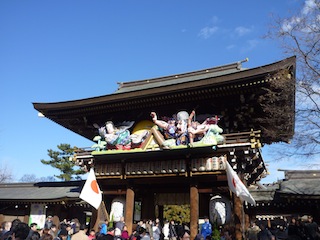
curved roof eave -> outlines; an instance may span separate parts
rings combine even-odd
[[[53,202],[60,201],[66,199],[78,199],[80,194],[81,186],[66,186],[44,187],[39,187],[31,183],[29,184],[8,184],[0,186],[0,201],[16,200],[20,200],[32,202],[33,201],[49,201]]]
[[[130,99],[136,97],[149,96],[155,93],[162,93],[176,91],[208,85],[216,85],[229,82],[240,81],[241,79],[258,76],[263,76],[271,72],[281,69],[287,68],[291,66],[295,67],[296,56],[287,58],[280,61],[250,69],[241,69],[237,71],[227,71],[223,69],[223,74],[218,74],[212,75],[208,69],[197,71],[197,75],[187,74],[189,73],[169,76],[169,80],[164,81],[162,85],[160,80],[167,77],[165,77],[150,79],[151,83],[153,81],[157,84],[152,84],[144,85],[144,87],[139,89],[135,86],[135,90],[129,91],[121,91],[119,90],[114,93],[106,95],[89,98],[68,101],[47,103],[33,103],[34,108],[46,116],[46,111],[65,110],[80,107],[86,107],[104,103],[117,102]]]

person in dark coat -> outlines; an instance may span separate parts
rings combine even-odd
[[[27,239],[29,240],[35,231],[36,233],[37,231],[37,223],[31,223],[30,225],[30,229]]]
[[[13,230],[20,222],[21,224],[21,220],[19,219],[14,219],[12,222],[12,224],[10,230],[5,233],[1,236],[1,240],[5,240],[10,236],[13,234]]]
[[[307,222],[305,224],[305,232],[307,236],[310,240],[319,240],[320,238],[319,228],[317,223],[313,221],[313,217],[312,216],[308,216],[307,218]]]
[[[51,229],[51,227],[53,224],[52,216],[48,216],[45,222],[44,228]]]
[[[30,231],[30,227],[25,223],[21,222],[17,224],[14,228],[12,234],[12,240],[23,240],[27,239],[28,235]]]
[[[176,240],[177,238],[177,234],[175,225],[174,220],[171,220],[169,226],[169,239],[172,240]]]
[[[261,224],[260,227],[261,231],[258,234],[258,240],[272,240],[273,235],[271,233],[266,227],[264,224]]]
[[[303,235],[301,231],[301,227],[298,220],[296,218],[292,218],[288,226],[288,240],[301,240],[303,239]]]

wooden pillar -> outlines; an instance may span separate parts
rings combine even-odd
[[[244,215],[243,209],[243,205],[240,199],[241,198],[239,198],[233,194],[234,210],[234,215],[235,233],[235,239],[237,240],[241,240],[243,239],[242,223],[244,224],[243,219],[244,218],[243,213]]]
[[[127,188],[126,195],[126,204],[125,221],[128,229],[129,237],[132,233],[133,222],[134,206],[134,192],[131,188]]]
[[[199,196],[198,189],[196,185],[191,185],[190,190],[190,230],[191,234],[190,239],[194,239],[196,236],[198,232],[198,228],[199,210]]]

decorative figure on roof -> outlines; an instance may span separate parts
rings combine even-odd
[[[128,123],[117,128],[115,127],[112,121],[107,121],[105,124],[106,132],[104,135],[105,141],[109,144],[114,146],[118,149],[130,149],[130,144],[131,142],[130,137],[130,133],[128,129],[128,128],[132,127],[132,126],[134,122],[126,122],[124,123]]]
[[[199,142],[199,143],[212,145],[216,145],[220,143],[223,143],[224,139],[225,138],[221,135],[220,135],[223,131],[222,127],[221,129],[217,124],[210,124],[207,132],[204,136]]]
[[[130,134],[130,132],[128,129],[132,127],[134,123],[134,121],[125,121],[116,126],[114,124],[112,121],[107,121],[103,127],[100,127],[96,124],[93,125],[97,128],[98,128],[99,134],[105,141],[109,147],[118,149],[127,150],[131,149],[133,145],[137,146],[143,142],[147,136],[149,132],[147,130],[143,131],[138,134]]]
[[[195,120],[195,111],[193,110],[190,115],[184,111],[178,112],[177,115],[172,118],[168,118],[167,121],[159,120],[155,112],[151,112],[151,116],[153,121],[158,127],[162,129],[165,139],[162,144],[162,146],[168,148],[179,145],[185,145],[189,144],[191,146],[212,145],[216,145],[224,141],[224,137],[220,134],[224,131],[217,124],[219,120],[217,116],[205,119],[205,121],[201,123]]]
[[[90,147],[93,148],[96,150],[94,151],[100,151],[105,149],[107,144],[107,142],[102,140],[102,137],[100,136],[95,136],[93,140],[93,141],[98,142],[92,146]]]
[[[189,139],[188,141],[187,123],[189,115],[188,113],[184,111],[179,111],[176,116],[172,118],[170,118],[166,121],[162,120],[159,120],[156,113],[155,112],[151,112],[151,116],[154,123],[163,130],[164,136],[166,140],[163,142],[163,146],[166,147],[170,147],[183,144],[184,145],[188,144]]]
[[[224,140],[223,136],[219,135],[224,131],[217,124],[219,120],[220,119],[216,116],[211,118],[206,118],[204,122],[200,123],[194,119],[195,115],[195,110],[193,110],[190,115],[188,119],[188,130],[190,143],[191,145],[195,142],[197,142],[205,144],[210,144],[215,145],[224,141]]]
[[[188,134],[188,122],[189,114],[185,111],[181,111],[177,113],[177,124],[178,134],[177,145],[183,144],[184,145],[188,144],[189,143]]]
[[[195,114],[195,110],[193,110],[190,115],[188,119],[188,128],[189,138],[191,145],[194,141],[198,141],[202,139],[204,135],[208,130],[209,129],[209,125],[208,125],[205,120],[201,125],[198,121],[194,121]]]

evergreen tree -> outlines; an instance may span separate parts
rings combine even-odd
[[[84,170],[80,169],[75,169],[76,166],[74,162],[69,159],[73,157],[74,153],[74,152],[77,148],[75,147],[71,148],[70,144],[61,144],[57,146],[59,150],[60,151],[55,151],[51,149],[48,150],[48,156],[52,159],[48,160],[41,160],[42,163],[47,165],[51,165],[53,167],[58,169],[62,173],[59,175],[55,175],[58,179],[62,179],[64,181],[69,181],[73,179],[74,179],[73,175],[76,175],[75,179],[79,179],[78,175],[84,174],[85,172]]]

